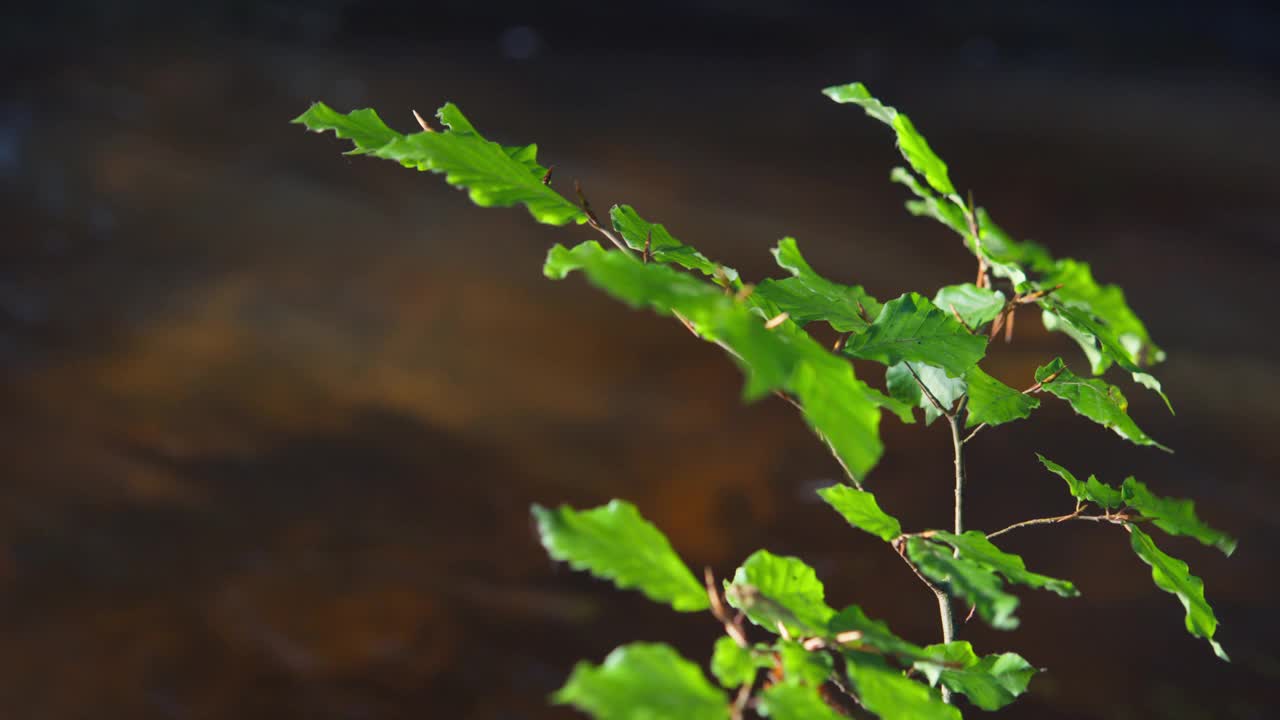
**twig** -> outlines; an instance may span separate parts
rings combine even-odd
[[[613,233],[601,225],[582,190],[580,182],[575,178],[574,187],[581,207],[587,219],[588,225],[600,233],[628,257],[635,257],[633,251]]]
[[[912,366],[909,361],[904,361],[904,364],[915,379],[920,388],[938,411],[946,417],[951,418],[952,414],[949,410],[945,409],[940,402],[923,382]]]
[[[988,539],[996,537],[1019,528],[1031,526],[1053,524],[1074,520],[1111,523],[1116,524],[1125,524],[1137,519],[1125,513],[1111,513],[1100,515],[1082,515],[1080,508],[1074,512],[1066,515],[1033,519],[1019,522],[997,531],[987,534]]]
[[[421,127],[425,132],[436,132],[429,125],[425,120],[416,110],[412,110],[412,113],[415,119]]]
[[[962,511],[963,491],[965,479],[965,473],[963,453],[963,441],[960,436],[960,419],[954,415],[949,417],[953,446],[955,473],[954,502],[954,532],[957,536],[963,533],[963,518]]]
[[[952,642],[954,638],[954,623],[949,598],[945,592],[922,574],[916,566],[907,556],[905,550],[905,542],[906,536],[901,536],[893,541],[892,545],[901,559],[908,565],[920,581],[934,593],[938,603],[940,620],[944,643]],[[950,694],[947,689],[943,688],[943,700],[949,702]]]

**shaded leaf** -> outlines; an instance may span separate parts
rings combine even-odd
[[[765,550],[759,550],[751,555],[737,570],[731,584],[726,584],[726,597],[731,605],[743,611],[752,622],[776,633],[778,623],[782,622],[793,637],[824,635],[829,620],[836,612],[825,603],[823,586],[813,569],[798,558],[774,555]]]
[[[897,137],[898,146],[904,158],[937,191],[945,195],[954,194],[956,190],[949,179],[947,165],[935,154],[907,116],[873,97],[862,83],[853,83],[845,85],[829,87],[822,92],[837,103],[854,103],[864,108],[868,115],[892,127]]]
[[[857,653],[847,653],[846,670],[863,707],[884,720],[960,720],[962,716],[957,708],[943,702],[938,691],[930,686],[905,677],[901,672],[887,665],[878,657]]]
[[[771,329],[765,328],[765,319],[748,304],[724,293],[720,288],[663,264],[643,264],[616,251],[604,251],[598,243],[588,242],[569,250],[559,245],[551,249],[543,272],[555,279],[580,268],[591,283],[633,306],[651,308],[662,314],[680,313],[702,337],[725,347],[747,375],[746,397],[751,400],[775,390],[790,392],[799,400],[805,420],[826,439],[852,475],[860,480],[876,463],[883,451],[878,432],[881,405],[904,413],[906,408],[856,379],[851,363],[827,350],[791,322]]]
[[[645,220],[629,205],[618,205],[611,208],[610,215],[613,226],[620,233],[627,245],[638,252],[643,252],[648,241],[653,262],[672,263],[714,278],[721,274],[728,282],[740,284],[738,272],[732,268],[718,265],[694,248],[679,241],[662,225]]]
[[[914,664],[935,686],[940,682],[953,692],[965,695],[972,704],[984,710],[993,711],[1007,706],[1024,693],[1037,670],[1017,653],[1006,653],[979,658],[968,641],[956,641],[951,643],[931,645],[924,649],[942,662],[960,664],[960,669],[920,660]]]
[[[674,551],[666,537],[655,527],[643,518],[634,506],[622,500],[613,500],[607,505],[580,512],[565,506],[553,510],[534,504],[532,511],[537,523],[541,542],[553,558],[568,562],[575,570],[586,570],[599,577],[611,580],[620,588],[637,589],[653,600],[671,605],[676,610],[685,612],[705,610],[710,605],[705,589]]]
[[[886,513],[881,509],[872,493],[841,484],[837,484],[818,490],[818,495],[841,515],[852,526],[887,541],[891,541],[902,533],[899,521]]]
[[[1079,592],[1071,582],[1027,571],[1022,557],[1000,550],[980,531],[969,531],[959,535],[944,531],[934,531],[930,538],[946,543],[959,552],[959,557],[984,565],[998,572],[1011,582],[1039,589],[1046,589],[1064,597],[1078,596]]]
[[[1043,311],[1042,320],[1047,330],[1063,332],[1077,342],[1090,360],[1094,374],[1102,374],[1113,362],[1130,373],[1135,382],[1158,394],[1172,414],[1172,406],[1159,381],[1139,364],[1133,350],[1125,346],[1112,330],[1090,313],[1079,308],[1067,306],[1051,298],[1046,298],[1039,303]]]
[[[785,683],[769,686],[759,695],[756,708],[761,716],[775,720],[844,720],[842,716],[824,702],[815,687]]]
[[[1153,343],[1145,326],[1127,303],[1123,290],[1114,284],[1103,285],[1097,282],[1088,263],[1064,257],[1054,262],[1041,278],[1041,284],[1046,287],[1062,285],[1052,296],[1065,305],[1080,308],[1102,322],[1117,339],[1117,344],[1124,352],[1125,357],[1139,367],[1152,365],[1165,360],[1165,352]]]
[[[1003,293],[987,288],[979,288],[973,282],[943,287],[936,294],[933,301],[934,305],[943,310],[957,312],[969,327],[975,330],[992,321],[1003,309],[1006,299]]]
[[[1043,390],[1069,403],[1076,412],[1112,430],[1122,437],[1138,445],[1154,446],[1166,451],[1170,450],[1157,442],[1140,429],[1127,413],[1128,401],[1118,388],[1098,379],[1082,379],[1067,368],[1060,358],[1036,370],[1035,380],[1043,385]]]
[[[1039,406],[1039,400],[1031,395],[1020,392],[997,380],[975,365],[965,375],[968,396],[966,425],[971,426],[983,423],[993,426],[1029,417],[1031,411]]]
[[[929,657],[924,648],[905,640],[893,633],[884,621],[869,618],[859,606],[851,605],[838,612],[828,623],[829,635],[833,637],[845,632],[854,631],[861,633],[861,637],[857,644],[869,646],[883,653],[911,661]]]
[[[1131,546],[1135,553],[1152,568],[1152,578],[1157,587],[1178,597],[1186,610],[1185,623],[1187,631],[1194,636],[1207,639],[1217,656],[1229,662],[1229,658],[1219,643],[1213,639],[1218,625],[1215,614],[1205,599],[1203,580],[1189,573],[1189,567],[1185,562],[1167,555],[1156,546],[1153,540],[1138,527],[1130,523]]]
[[[936,307],[930,301],[915,293],[908,293],[885,304],[881,313],[866,331],[849,339],[844,348],[844,352],[855,357],[875,360],[889,366],[903,361],[924,363],[941,367],[951,378],[960,377],[984,355],[987,343],[987,338],[970,334],[951,314]]]
[[[901,362],[889,367],[886,371],[886,385],[891,395],[904,402],[923,409],[927,426],[942,415],[930,399],[923,392],[920,383],[929,389],[935,399],[945,408],[953,408],[955,404],[966,392],[967,384],[963,377],[949,377],[942,368],[927,364]]]
[[[483,207],[525,205],[536,221],[554,225],[587,221],[580,208],[550,188],[543,180],[547,170],[536,163],[537,145],[505,147],[485,139],[452,103],[445,103],[436,115],[448,129],[443,132],[425,132],[403,135],[388,128],[372,110],[358,110],[348,114],[338,113],[322,103],[316,103],[294,121],[315,132],[332,131],[341,138],[352,140],[356,152],[396,161],[405,166],[445,174],[446,183],[467,189],[471,200]]]
[[[1037,453],[1037,458],[1046,468],[1066,481],[1073,497],[1085,502],[1091,502],[1105,509],[1115,509],[1120,507],[1125,503],[1119,490],[1107,484],[1098,481],[1096,477],[1091,475],[1087,482],[1080,482],[1070,471]]]
[[[616,648],[599,667],[586,662],[578,663],[564,687],[552,695],[554,703],[571,705],[602,720],[729,720],[728,700],[724,693],[709,682],[698,666],[683,658],[674,649],[662,644],[635,643]]]
[[[781,240],[773,252],[779,266],[791,272],[793,277],[781,280],[766,279],[757,285],[754,292],[770,300],[782,311],[787,312],[792,320],[801,325],[816,321],[826,321],[839,332],[863,331],[869,323],[861,317],[864,310],[870,319],[876,317],[881,310],[881,305],[860,286],[846,286],[831,281],[815,273],[801,254],[794,239],[788,237]]]
[[[1229,557],[1237,547],[1237,540],[1225,533],[1211,527],[1198,517],[1192,500],[1162,497],[1152,493],[1146,485],[1131,476],[1124,480],[1120,490],[1125,503],[1145,517],[1151,519],[1157,527],[1169,534],[1191,537],[1205,545],[1215,547]]]
[[[910,537],[907,543],[908,556],[922,574],[941,586],[950,595],[961,599],[975,606],[980,617],[997,629],[1012,630],[1020,623],[1014,615],[1019,602],[1017,597],[1004,591],[1004,584],[995,571],[988,567],[963,557],[954,557],[951,550],[939,544],[917,537]]]

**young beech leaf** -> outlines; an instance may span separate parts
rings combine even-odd
[[[1125,503],[1118,489],[1097,480],[1096,476],[1090,476],[1087,482],[1079,481],[1069,470],[1037,453],[1037,457],[1044,467],[1060,477],[1067,482],[1071,495],[1081,501],[1093,503],[1104,509],[1115,509],[1120,507]]]
[[[846,671],[864,708],[885,720],[962,720],[958,709],[943,702],[938,691],[930,686],[904,676],[900,671],[888,665],[880,657],[863,653],[846,653]]]
[[[974,606],[981,617],[994,628],[1005,630],[1015,629],[1020,622],[1013,616],[1019,602],[1017,597],[1004,591],[1004,583],[992,568],[962,556],[953,556],[952,549],[914,535],[908,539],[907,546],[908,556],[922,574],[938,584],[952,596],[960,599]]]
[[[560,246],[552,247],[543,270],[548,277],[561,278],[571,271],[582,270],[590,282],[616,298],[636,307],[648,307],[662,314],[679,313],[703,337],[726,348],[747,375],[746,397],[751,400],[775,390],[789,392],[799,400],[805,420],[830,443],[835,453],[859,481],[876,464],[883,450],[878,431],[881,405],[909,413],[897,403],[856,379],[850,362],[830,352],[792,322],[767,329],[764,318],[749,303],[725,294],[722,289],[688,274],[657,263],[644,264],[615,251],[604,251],[597,242],[586,242],[570,250]]]
[[[817,688],[811,686],[787,683],[779,683],[766,688],[758,697],[756,709],[761,716],[773,720],[844,720],[844,716],[837,712],[822,699]]]
[[[551,696],[554,703],[571,705],[601,720],[729,720],[729,701],[724,692],[710,683],[698,666],[680,656],[675,650],[664,644],[635,643],[616,648],[599,667],[583,661],[577,664],[565,686]]]
[[[886,513],[881,509],[872,493],[841,484],[837,484],[818,490],[818,495],[835,510],[851,525],[888,542],[901,535],[901,527],[899,521]]]
[[[869,618],[859,606],[852,605],[843,609],[830,619],[828,624],[829,636],[834,637],[846,632],[858,631],[861,635],[852,647],[863,645],[868,646],[884,654],[893,656],[908,663],[920,659],[928,659],[932,656],[923,648],[901,638],[893,633],[886,622]]]
[[[554,510],[534,505],[532,511],[537,523],[542,544],[553,558],[567,562],[575,569],[588,571],[599,577],[611,580],[620,588],[637,589],[653,600],[668,604],[676,610],[685,612],[705,610],[710,605],[705,589],[674,551],[666,537],[655,527],[643,518],[634,506],[621,500],[613,500],[607,505],[584,511],[577,511],[566,506]]]
[[[943,287],[936,294],[933,300],[934,305],[943,310],[950,311],[955,310],[969,327],[975,330],[993,320],[1004,307],[1006,299],[1003,293],[987,288],[979,288],[973,282]]]
[[[839,332],[862,332],[868,325],[868,318],[874,318],[880,313],[882,306],[860,286],[846,286],[831,281],[815,273],[801,254],[794,238],[781,239],[773,254],[779,266],[791,272],[793,277],[781,280],[767,279],[757,285],[754,292],[771,301],[782,311],[787,312],[792,320],[801,325],[816,321],[826,321]]]
[[[765,550],[759,550],[750,556],[737,570],[731,584],[726,582],[726,597],[732,606],[743,611],[751,621],[773,632],[778,632],[778,623],[782,622],[793,637],[824,635],[829,620],[836,612],[825,603],[823,586],[813,569],[797,558],[774,555]]]
[[[1077,413],[1113,430],[1122,437],[1138,445],[1151,446],[1170,452],[1169,448],[1157,442],[1140,429],[1127,413],[1128,401],[1118,388],[1098,379],[1088,379],[1077,376],[1067,368],[1059,357],[1050,363],[1038,369],[1035,374],[1036,381],[1043,384],[1043,390],[1068,402]]]
[[[741,285],[738,272],[732,268],[718,265],[691,246],[684,244],[669,233],[663,225],[646,221],[629,205],[621,205],[612,207],[610,215],[613,226],[622,236],[628,246],[643,253],[647,245],[653,261],[663,263],[672,263],[714,278],[722,275],[728,283]]]
[[[799,643],[794,641],[780,640],[776,645],[783,669],[783,676],[786,682],[805,684],[817,687],[822,685],[832,673],[834,666],[831,656],[824,652],[810,652]]]
[[[997,380],[975,365],[965,375],[968,395],[966,427],[983,423],[993,426],[1029,417],[1032,410],[1039,406],[1039,400],[1032,396],[1018,391]]]
[[[949,178],[947,166],[932,150],[925,139],[906,115],[874,98],[862,83],[853,83],[845,85],[829,87],[822,92],[837,103],[854,103],[864,108],[868,115],[890,126],[895,131],[900,151],[909,164],[936,190],[945,195],[955,194],[955,189]]]
[[[941,199],[931,191],[921,185],[917,177],[905,168],[896,167],[891,170],[890,180],[905,186],[917,196],[917,200],[909,200],[904,204],[910,213],[919,217],[931,217],[955,231],[963,237],[967,237],[969,233],[968,223],[963,210],[956,203]]]
[[[885,304],[881,313],[866,331],[849,339],[842,350],[851,356],[874,360],[889,366],[904,361],[930,364],[942,368],[950,377],[959,378],[984,355],[988,339],[970,333],[951,314],[936,307],[930,301],[916,293],[908,293]]]
[[[1122,289],[1115,285],[1102,285],[1097,282],[1088,263],[1069,258],[1064,258],[1055,261],[1042,276],[1040,282],[1043,287],[1062,286],[1053,293],[1053,298],[1065,305],[1082,309],[1101,321],[1117,339],[1127,358],[1139,366],[1149,366],[1165,360],[1165,352],[1153,343],[1145,326],[1128,304]]]
[[[982,657],[978,657],[968,641],[956,641],[949,643],[926,646],[925,651],[933,655],[937,661],[917,661],[913,666],[923,673],[934,687],[940,682],[954,693],[965,695],[972,704],[984,710],[993,711],[1007,706],[1024,693],[1037,670],[1018,654],[1012,652]]]
[[[537,145],[506,147],[484,139],[453,103],[446,103],[436,115],[448,130],[441,132],[425,132],[403,135],[388,128],[372,110],[358,110],[348,114],[338,113],[322,103],[316,103],[294,121],[316,132],[333,131],[338,137],[353,140],[356,152],[396,161],[407,167],[444,174],[448,183],[468,190],[470,198],[475,204],[485,207],[508,207],[523,204],[538,222],[556,225],[586,222],[586,216],[579,207],[553,190],[543,180],[548,170],[536,163]]]
[[[1131,546],[1136,555],[1151,567],[1153,580],[1157,587],[1178,597],[1186,610],[1185,623],[1187,631],[1194,636],[1206,639],[1220,659],[1230,661],[1222,646],[1214,639],[1218,623],[1213,611],[1205,599],[1203,580],[1189,573],[1189,567],[1185,562],[1167,555],[1157,547],[1151,538],[1135,525],[1129,524],[1127,528],[1130,532]]]
[[[1196,515],[1194,502],[1187,499],[1168,498],[1155,495],[1146,485],[1130,476],[1124,480],[1120,491],[1126,504],[1143,516],[1152,520],[1157,527],[1169,534],[1192,537],[1205,545],[1214,547],[1229,556],[1233,553],[1238,541],[1225,533],[1209,526]]]
[[[1071,582],[1046,576],[1026,570],[1025,564],[1020,556],[1004,552],[998,548],[979,531],[969,531],[959,535],[943,531],[935,531],[930,538],[950,545],[959,552],[959,557],[981,564],[998,572],[1011,582],[1039,589],[1047,589],[1063,597],[1072,597],[1080,594]]]
[[[712,673],[725,688],[736,688],[753,680],[758,669],[772,666],[771,655],[753,653],[751,649],[739,646],[731,637],[721,635],[716,641],[711,662]]]
[[[889,366],[886,371],[886,385],[892,397],[923,409],[926,425],[931,425],[941,414],[933,401],[934,398],[945,408],[951,409],[968,388],[964,377],[949,377],[944,369],[935,366],[921,363],[909,363],[905,361]],[[922,390],[921,383],[927,388],[933,396],[931,400]]]
[[[1063,332],[1078,343],[1090,361],[1092,371],[1096,375],[1105,371],[1113,362],[1130,373],[1134,381],[1158,394],[1172,414],[1171,404],[1158,379],[1145,371],[1136,353],[1138,345],[1127,346],[1111,329],[1090,313],[1079,308],[1065,305],[1050,297],[1039,302],[1042,311],[1042,320],[1047,330]]]

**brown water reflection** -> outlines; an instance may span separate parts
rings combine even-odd
[[[5,717],[569,717],[543,702],[578,657],[598,658],[623,640],[673,638],[699,658],[716,630],[705,618],[675,617],[548,563],[529,528],[528,504],[631,498],[693,563],[726,573],[756,545],[803,556],[820,569],[836,602],[857,602],[921,641],[935,635],[929,600],[897,559],[852,535],[813,502],[811,489],[834,477],[833,465],[782,403],[742,407],[732,366],[672,324],[612,305],[576,281],[551,285],[538,272],[546,246],[586,235],[536,226],[520,211],[480,211],[432,178],[337,154],[338,145],[284,124],[313,98],[388,108],[395,123],[445,97],[459,101],[482,128],[507,141],[537,138],[564,178],[583,177],[597,205],[624,198],[751,277],[768,273],[766,248],[785,232],[798,236],[816,265],[884,296],[968,277],[970,264],[942,232],[898,212],[899,191],[883,182],[893,158],[882,133],[818,97],[813,69],[601,63],[588,70],[589,103],[558,85],[566,65],[487,65],[251,52],[242,54],[138,53],[127,61],[69,63],[23,89],[6,122],[21,129],[22,155],[3,202],[10,223],[1,278],[5,489],[0,505],[0,713]],[[1016,717],[1264,717],[1277,667],[1272,573],[1276,400],[1275,337],[1259,335],[1278,274],[1272,218],[1280,185],[1273,94],[1200,80],[1214,107],[1189,106],[1181,84],[993,71],[981,81],[909,65],[882,80],[1007,225],[1096,264],[1103,279],[1121,279],[1172,358],[1163,376],[1181,414],[1175,420],[1135,390],[1132,412],[1178,456],[1135,449],[1053,407],[1031,425],[985,436],[971,456],[973,525],[984,528],[1062,509],[1061,487],[1036,470],[1031,447],[1115,477],[1132,471],[1163,491],[1200,497],[1203,514],[1244,538],[1231,562],[1178,542],[1175,549],[1203,575],[1223,621],[1222,638],[1239,662],[1227,668],[1179,630],[1176,602],[1155,592],[1113,532],[1089,527],[1009,539],[1038,569],[1076,579],[1086,596],[1078,602],[1027,595],[1020,633],[963,630],[985,649],[1015,648],[1050,669]],[[872,480],[884,503],[917,525],[945,523],[948,456],[942,429],[910,430],[886,420],[889,455]],[[993,371],[1015,384],[1052,352],[1074,353],[1023,316],[1018,343],[994,350]]]

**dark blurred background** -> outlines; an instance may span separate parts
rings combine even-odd
[[[973,621],[960,632],[985,652],[1015,649],[1046,670],[1006,718],[1274,718],[1280,691],[1276,553],[1280,548],[1276,284],[1280,279],[1280,11],[1267,3],[1031,3],[649,2],[284,2],[52,2],[7,9],[0,27],[5,88],[0,104],[0,458],[0,718],[571,718],[545,701],[579,657],[598,660],[625,640],[671,640],[702,662],[718,629],[708,616],[679,616],[547,561],[529,524],[528,505],[634,500],[693,566],[726,575],[756,546],[802,557],[820,570],[833,605],[856,602],[920,643],[938,637],[934,601],[897,558],[814,500],[839,471],[785,403],[740,404],[738,371],[674,323],[621,308],[580,281],[546,282],[539,263],[550,244],[591,238],[585,229],[536,226],[523,210],[479,210],[436,177],[341,153],[343,145],[286,123],[315,99],[346,109],[373,105],[399,129],[452,99],[489,135],[509,144],[537,140],[561,187],[580,177],[597,208],[624,201],[752,279],[776,273],[766,249],[792,233],[820,271],[886,298],[972,278],[974,264],[950,232],[902,211],[903,190],[886,182],[897,157],[886,128],[819,95],[820,87],[858,79],[909,113],[953,171],[1008,230],[1092,263],[1100,280],[1121,283],[1170,359],[1159,371],[1179,415],[1121,377],[1139,424],[1178,454],[1133,447],[1050,399],[1031,421],[982,433],[970,446],[969,525],[986,529],[1072,509],[1062,482],[1039,469],[1033,450],[1113,482],[1132,472],[1159,492],[1197,498],[1202,515],[1243,540],[1233,559],[1176,538],[1161,543],[1205,579],[1233,665],[1184,632],[1178,600],[1157,590],[1117,529],[1088,525],[1020,530],[1004,543],[1037,570],[1077,581],[1079,600],[1023,591],[1022,630],[1000,634]],[[887,454],[869,484],[912,529],[949,523],[951,462],[947,431],[884,420]],[[1025,312],[1013,345],[993,344],[988,369],[1019,388],[1055,353],[1083,371],[1083,356]]]

